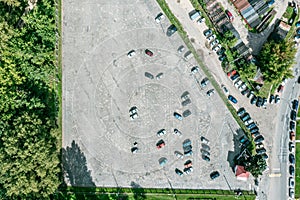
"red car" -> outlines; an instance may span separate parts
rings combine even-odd
[[[227,16],[231,22],[235,19],[234,18],[231,12],[227,10],[226,11]]]
[[[278,93],[281,93],[283,91],[284,87],[283,85],[280,85],[277,90]]]
[[[160,149],[165,146],[165,143],[162,139],[158,141],[156,145],[157,149]]]
[[[146,49],[145,52],[148,56],[152,57],[153,56],[153,52],[148,49]]]
[[[233,70],[229,72],[228,71],[227,75],[229,78],[237,73],[237,71],[235,70]]]

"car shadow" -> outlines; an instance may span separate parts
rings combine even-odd
[[[132,186],[132,191],[134,195],[134,199],[138,199],[138,200],[142,199],[146,199],[146,197],[144,189],[138,184],[132,181],[130,184],[131,188]]]

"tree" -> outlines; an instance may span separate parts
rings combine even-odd
[[[224,32],[223,35],[222,41],[230,48],[232,48],[235,44],[237,41],[237,39],[230,30],[228,30]]]
[[[256,179],[259,175],[262,175],[262,172],[266,169],[267,165],[265,160],[263,159],[261,155],[256,154],[247,161],[245,163],[245,170],[249,171]]]
[[[292,69],[294,62],[294,58],[296,51],[291,41],[281,41],[277,43],[273,40],[271,40],[264,45],[259,55],[259,64],[263,74],[264,80],[270,82],[274,83],[282,81],[283,78],[289,78],[293,77],[291,69]]]

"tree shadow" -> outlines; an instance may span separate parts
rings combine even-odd
[[[137,200],[146,199],[146,197],[144,189],[138,184],[132,181],[130,184],[131,188],[132,186],[132,191],[134,195],[134,199]]]

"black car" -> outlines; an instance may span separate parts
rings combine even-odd
[[[184,100],[181,104],[183,105],[181,106],[186,106],[191,103],[191,100],[189,99]]]
[[[199,151],[203,154],[201,155],[210,156],[210,153],[207,151],[203,149],[202,149]]]
[[[262,106],[263,102],[263,98],[259,97],[257,99],[256,106],[258,107]]]
[[[272,104],[274,103],[275,99],[274,95],[272,94],[271,94],[269,99],[269,103]]]
[[[250,130],[250,132],[251,134],[256,132],[260,130],[258,129],[260,128],[256,127]]]
[[[294,120],[295,122],[296,118],[296,111],[294,110],[291,111],[291,117],[290,115],[291,120]]]
[[[298,100],[294,99],[296,100],[293,100],[292,104],[292,108],[295,110],[299,109],[298,108],[298,102],[299,104]]]
[[[202,159],[208,162],[210,162],[210,158],[208,156],[202,155]]]
[[[266,153],[264,153],[262,154],[261,155],[264,160],[266,160],[268,159],[268,155]]]
[[[239,79],[239,74],[237,73],[229,78],[233,81],[235,81],[238,77]]]
[[[291,164],[295,164],[295,156],[293,154],[289,154],[289,160]]]
[[[183,176],[183,172],[177,168],[175,169],[175,173],[179,175],[179,176]]]
[[[190,144],[189,146],[183,147],[184,152],[190,152],[188,151],[192,150],[192,146]]]
[[[182,117],[189,117],[187,116],[191,115],[191,111],[189,110],[185,110],[182,115],[184,116]]]
[[[224,54],[220,56],[219,59],[221,61],[226,61],[224,60],[228,57]]]
[[[217,171],[215,171],[210,174],[210,178],[213,180],[219,177],[220,175],[221,174]]]
[[[172,24],[172,25],[168,27],[166,34],[168,37],[172,36],[177,30],[176,26]]]
[[[208,82],[209,84],[209,79],[207,77],[203,79],[200,83],[201,87],[205,88],[203,87],[207,86]]]
[[[257,144],[263,141],[264,141],[264,137],[261,135],[257,137],[254,139],[255,144]]]
[[[241,108],[237,111],[237,113],[239,117],[243,115],[246,111],[243,107]]]
[[[224,52],[225,54],[226,49],[223,47],[221,47],[221,49],[217,51],[217,55],[219,55],[219,56],[223,54]]]
[[[201,144],[203,149],[207,151],[210,151],[210,147],[206,144],[203,143]]]
[[[289,168],[289,172],[291,176],[294,176],[295,172],[294,166],[292,165],[290,165]]]
[[[290,130],[295,130],[295,122],[294,121],[290,121]]]
[[[257,127],[255,123],[256,122],[253,122],[245,127],[249,128],[247,129],[252,129],[256,127]]]
[[[262,149],[256,149],[256,153],[259,155],[264,154],[262,153],[266,153],[266,149],[264,148],[260,148]]]
[[[251,91],[247,88],[240,93],[243,95],[245,95]]]
[[[256,104],[257,100],[257,97],[254,95],[251,100],[250,103],[252,104]]]
[[[145,77],[149,78],[150,79],[154,79],[154,77],[151,73],[147,72],[145,72]]]

